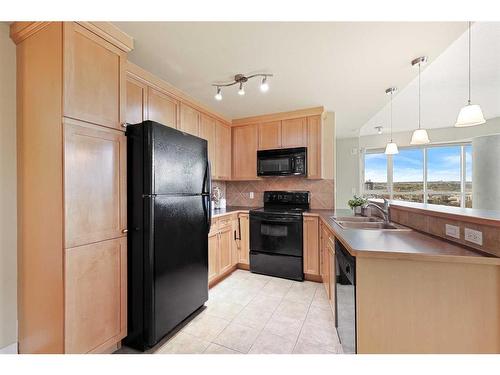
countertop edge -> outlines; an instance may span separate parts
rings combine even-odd
[[[363,258],[375,258],[397,260],[435,261],[436,262],[459,263],[482,264],[487,265],[500,266],[500,258],[484,256],[441,255],[431,254],[422,254],[403,252],[379,251],[378,250],[374,251],[358,250],[353,248],[346,239],[342,237],[341,233],[320,213],[316,212],[308,212],[303,214],[306,216],[316,216],[323,222],[334,235],[346,248],[352,256]],[[446,242],[445,240],[436,238],[436,240]]]

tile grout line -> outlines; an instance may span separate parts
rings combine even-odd
[[[308,308],[306,315],[303,321],[300,329],[294,344],[294,346],[292,350],[292,355],[294,351],[299,339],[302,332],[302,330],[308,315],[313,301],[315,295],[318,287],[317,285],[314,293],[313,298],[310,302]]]

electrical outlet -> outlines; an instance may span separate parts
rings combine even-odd
[[[469,228],[465,228],[465,240],[476,244],[478,245],[482,245],[483,244],[482,239],[482,232],[480,231],[474,230]]]
[[[250,199],[254,199],[254,192],[250,192],[249,195]]]
[[[459,226],[451,225],[450,224],[446,224],[445,227],[446,235],[455,238],[460,239],[460,231]]]

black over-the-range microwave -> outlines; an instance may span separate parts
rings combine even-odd
[[[257,176],[307,176],[307,147],[300,147],[298,148],[277,149],[271,150],[261,150],[257,151]]]

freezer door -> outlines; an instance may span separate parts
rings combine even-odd
[[[151,179],[152,191],[145,194],[201,194],[204,190],[204,185],[207,166],[208,162],[207,149],[207,141],[202,139],[162,125],[157,123],[152,123],[151,143],[152,153],[152,174]]]
[[[154,341],[159,340],[201,306],[208,300],[208,240],[206,228],[206,218],[204,214],[203,196],[155,196],[153,208],[154,228],[153,236],[154,240],[153,269],[153,292]]]

